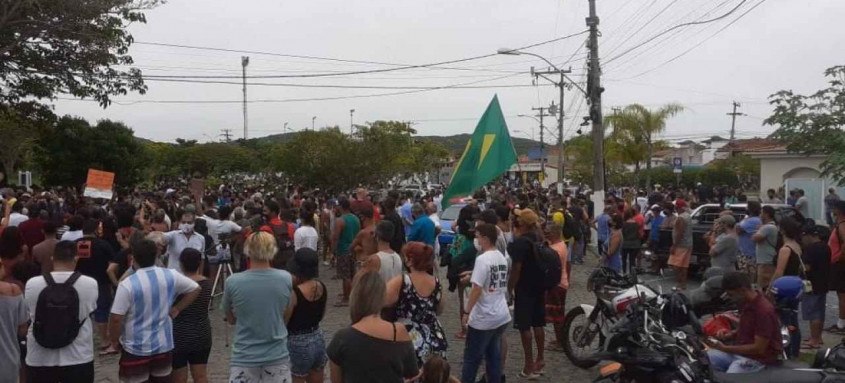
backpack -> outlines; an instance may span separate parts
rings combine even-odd
[[[277,243],[277,252],[271,264],[275,268],[285,270],[287,269],[287,261],[292,258],[295,252],[294,242],[289,233],[289,223],[282,221],[281,225],[268,224],[272,231]]]
[[[577,241],[581,239],[583,234],[581,230],[581,226],[569,210],[563,210],[564,217],[563,228],[563,237],[567,239],[571,238]]]
[[[33,327],[33,335],[38,344],[49,349],[58,349],[70,345],[77,338],[79,331],[85,320],[79,321],[79,295],[73,285],[82,274],[75,272],[63,283],[57,284],[50,273],[42,274],[47,284],[38,297]]]
[[[537,263],[543,275],[543,286],[545,290],[550,290],[559,285],[562,277],[562,264],[558,253],[544,242],[535,244],[534,249]]]

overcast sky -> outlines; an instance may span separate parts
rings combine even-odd
[[[599,46],[603,69],[604,110],[637,102],[653,108],[672,101],[688,107],[681,115],[669,121],[665,136],[671,140],[729,134],[731,101],[739,101],[746,116],[737,119],[738,137],[763,136],[772,130],[761,123],[770,113],[767,96],[783,88],[807,93],[825,86],[824,69],[845,63],[845,30],[842,26],[845,0],[636,0],[596,0],[601,20]],[[147,13],[147,23],[130,27],[137,42],[174,44],[396,64],[425,64],[495,53],[498,48],[524,46],[584,31],[588,0],[464,0],[390,1],[173,0]],[[250,137],[281,133],[285,121],[293,131],[311,127],[313,115],[317,127],[338,125],[348,130],[352,108],[355,123],[378,120],[412,120],[421,135],[447,135],[470,132],[492,97],[497,93],[513,136],[539,138],[534,120],[516,116],[531,113],[531,108],[557,102],[557,91],[541,78],[533,88],[530,67],[545,68],[546,64],[529,56],[498,56],[446,65],[447,69],[410,69],[380,73],[314,78],[248,79],[253,83],[392,87],[492,86],[488,88],[430,90],[391,96],[286,102],[252,102],[248,105]],[[123,121],[142,137],[169,142],[178,137],[206,141],[218,139],[222,129],[232,129],[235,138],[243,136],[242,93],[239,78],[213,80],[237,84],[212,84],[148,81],[148,93],[121,96],[107,110],[85,101],[56,101],[56,113],[77,115],[92,120],[107,118]],[[397,67],[389,65],[353,63],[134,44],[130,52],[145,75],[205,76],[241,76],[241,55],[251,56],[247,75],[280,75],[362,71]],[[353,89],[264,86],[249,85],[248,100],[281,100],[332,98],[400,92],[413,89]],[[528,50],[572,69],[572,80],[584,81],[586,33]],[[566,137],[574,135],[587,106],[575,88],[566,97]],[[677,29],[637,49],[621,54],[674,25],[721,16],[740,4],[736,12],[719,21]],[[163,101],[211,101],[233,101],[219,104],[159,103]]]

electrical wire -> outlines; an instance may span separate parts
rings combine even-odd
[[[263,99],[247,100],[246,103],[285,103],[315,101],[324,101],[367,98],[412,94],[438,90],[455,89],[463,89],[467,86],[479,83],[512,77],[519,74],[515,74],[492,79],[488,79],[456,84],[395,92],[327,97],[276,99]],[[114,100],[114,104],[123,106],[139,104],[239,104],[245,102],[242,100]],[[71,98],[65,98],[59,97],[60,100],[97,102],[93,100]],[[498,88],[498,86],[487,86],[490,88]]]
[[[608,56],[612,55],[618,49],[645,28],[649,25],[655,20],[679,0],[673,0],[647,21],[642,25],[635,31],[621,42],[612,50],[607,53]]]
[[[700,21],[695,21],[676,25],[659,33],[640,43],[611,58],[603,63],[606,65],[629,53],[634,50],[647,44],[659,37],[676,29],[684,27],[709,23],[724,19],[732,14],[749,0],[741,0],[739,4],[726,13],[717,17],[711,19]]]
[[[699,34],[711,26],[716,24],[706,24],[701,30],[695,31],[695,28],[679,29],[674,30],[670,34],[662,36],[652,44],[628,57],[623,61],[615,63],[605,67],[608,72],[621,70],[621,68],[628,66],[635,62],[637,58],[647,53],[654,51],[654,54],[649,55],[649,58],[659,55],[659,50],[655,51],[658,48],[663,48],[665,45],[667,50],[671,49],[674,45],[685,43]],[[701,15],[696,17],[695,20],[701,20],[717,11],[733,0],[723,0],[723,1]],[[679,23],[697,12],[693,10],[674,21],[663,26],[661,30],[667,26]],[[690,31],[693,31],[687,38],[680,38]],[[671,47],[666,45],[672,42]]]
[[[309,78],[322,77],[341,76],[374,73],[381,73],[412,69],[438,67],[436,66],[472,61],[492,57],[498,55],[498,53],[491,53],[482,55],[427,64],[411,65],[403,65],[389,68],[340,72],[331,72],[304,74],[288,75],[254,75],[246,76],[246,78]],[[581,35],[589,32],[589,30],[585,30],[580,32],[516,48],[516,50],[523,50],[563,40]],[[230,79],[241,78],[244,76],[207,76],[203,75],[187,76],[175,76],[158,75],[154,76],[145,76],[145,78],[183,78],[206,79]]]
[[[684,56],[700,46],[714,37],[741,19],[749,13],[764,3],[767,0],[761,0],[728,24],[718,30],[717,31],[698,43],[694,45],[680,54],[675,56],[652,68],[638,74],[621,80],[628,80],[637,78],[654,71]]]

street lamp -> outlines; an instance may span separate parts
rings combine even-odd
[[[286,133],[288,130],[288,122],[284,122],[283,127],[283,133]]]
[[[563,117],[564,112],[562,107],[564,104],[565,74],[571,72],[571,70],[562,70],[549,60],[542,56],[529,52],[525,52],[507,48],[501,48],[497,50],[497,54],[508,55],[527,55],[541,59],[554,69],[543,72],[536,72],[532,66],[531,73],[535,78],[539,76],[549,81],[559,88],[560,100],[560,105],[558,117],[558,136],[557,145],[559,149],[558,162],[557,188],[558,192],[562,194],[563,190],[564,170],[564,164],[563,160],[564,154],[563,129]],[[555,81],[545,76],[548,74],[559,74],[561,80]],[[541,130],[543,128],[541,123]]]

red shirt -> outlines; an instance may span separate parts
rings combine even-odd
[[[751,301],[746,303],[740,310],[740,322],[737,337],[738,345],[754,344],[756,335],[767,339],[768,343],[766,347],[765,355],[753,358],[765,364],[770,365],[778,363],[780,355],[782,351],[782,342],[778,317],[772,304],[761,294],[757,292],[757,296]]]
[[[18,227],[26,245],[28,246],[27,259],[30,259],[32,248],[36,245],[44,240],[45,236],[42,231],[43,227],[43,222],[37,218],[33,218],[21,223]]]
[[[645,236],[645,217],[640,213],[639,213],[633,217],[634,221],[637,223],[638,227],[638,232],[641,239],[646,237]]]
[[[829,237],[828,244],[830,248],[831,254],[831,263],[837,263],[842,255],[842,249],[840,237],[838,233],[839,228],[845,221],[840,221],[833,229],[833,231]]]

